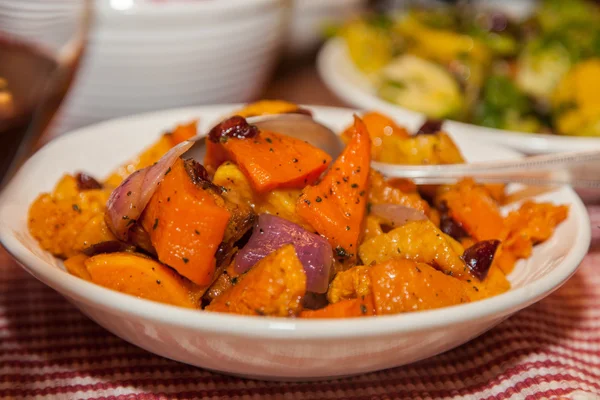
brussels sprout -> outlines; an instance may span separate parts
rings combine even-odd
[[[457,116],[462,110],[464,102],[457,81],[443,67],[412,55],[405,55],[396,59],[382,70],[380,76],[381,84],[379,88],[379,95],[386,100],[399,105],[425,114],[434,118],[449,118]]]
[[[566,48],[560,43],[555,41],[547,43],[541,40],[537,40],[530,43],[521,54],[517,63],[517,70],[516,81],[519,88],[528,94],[542,101],[548,101],[554,89],[560,80],[571,67],[571,56]]]
[[[533,113],[533,106],[531,101],[508,77],[501,75],[494,75],[489,77],[484,86],[481,99],[475,111],[474,122],[481,125],[493,128],[513,130],[525,132],[538,132],[541,128],[541,122],[537,119]]]

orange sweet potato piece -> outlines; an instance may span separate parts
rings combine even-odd
[[[296,254],[293,245],[286,245],[264,258],[245,274],[239,277],[236,284],[216,298],[205,310],[212,311],[250,315],[278,316],[282,317],[297,316],[301,310],[301,300],[306,292],[306,277],[303,267]]]
[[[504,273],[497,264],[493,263],[484,281],[480,282],[476,280],[472,280],[466,285],[471,301],[474,301],[494,296],[505,292],[510,289],[510,283],[506,278]]]
[[[377,160],[381,152],[383,141],[382,139],[386,136],[396,136],[400,138],[406,138],[410,137],[409,132],[403,127],[399,126],[390,118],[377,112],[368,112],[361,117],[371,137],[372,144],[371,151],[372,159]],[[347,143],[351,140],[353,132],[353,126],[350,126],[345,129],[341,136],[342,140]]]
[[[82,251],[95,244],[117,240],[113,233],[111,232],[106,223],[104,214],[98,214],[93,217],[85,224],[77,235],[74,242],[73,248],[77,251]]]
[[[344,318],[370,316],[374,315],[374,304],[372,295],[369,294],[358,298],[343,300],[334,304],[331,304],[319,310],[305,310],[300,313],[300,318]]]
[[[438,308],[469,302],[469,296],[464,282],[440,272],[426,264],[422,264],[407,260],[392,260],[385,263],[372,266],[370,270],[370,275],[375,305],[376,314],[381,315]]]
[[[296,204],[297,213],[320,234],[326,237],[339,256],[354,259],[358,250],[358,244],[366,211],[370,164],[370,137],[363,122],[355,116],[354,133],[352,139],[318,185],[305,187]]]
[[[368,295],[371,293],[371,285],[369,273],[370,267],[363,265],[357,265],[345,271],[338,272],[330,285],[327,293],[327,297],[330,303],[336,303],[343,300],[355,298]]]
[[[170,134],[170,138],[172,142],[172,147],[180,143],[189,139],[197,134],[197,120],[194,120],[188,123],[178,125]]]
[[[395,179],[385,179],[383,175],[377,171],[371,170],[370,178],[369,201],[372,204],[395,204],[416,209],[424,212],[426,215],[430,215],[430,208],[427,202],[421,198],[415,187],[403,180]]]
[[[149,203],[141,217],[141,225],[149,234],[160,261],[173,268],[182,275],[198,285],[206,286],[212,282],[216,265],[215,254],[224,237],[231,214],[225,207],[225,201],[209,189],[204,188],[194,182],[183,161],[179,158],[167,173]]]
[[[197,308],[199,299],[203,291],[199,288],[180,276],[175,272],[162,264],[147,257],[131,253],[112,253],[97,255],[86,260],[85,265],[94,283],[117,291],[150,300],[190,308]]]
[[[116,169],[104,182],[108,187],[117,187],[124,179],[137,170],[150,166],[156,162],[167,152],[173,147],[183,141],[188,139],[196,134],[197,121],[191,121],[190,123],[177,126],[173,132],[164,134],[154,143],[143,151],[137,156]]]
[[[263,193],[278,188],[301,188],[316,181],[331,162],[331,157],[323,151],[302,140],[271,132],[262,131],[257,136],[250,138],[230,138],[220,143],[215,143],[207,138],[207,154],[204,163],[213,170],[226,161],[233,161],[247,177],[256,192]]]
[[[437,202],[445,202],[448,208],[450,217],[454,219],[467,233],[477,241],[496,239],[503,240],[506,234],[506,227],[504,223],[504,219],[500,213],[497,203],[492,198],[487,190],[470,179],[465,179],[452,187],[440,195]]]
[[[92,278],[85,265],[86,261],[89,257],[84,254],[77,254],[65,260],[64,263],[65,267],[69,273],[87,281],[92,281]]]

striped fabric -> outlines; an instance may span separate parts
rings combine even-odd
[[[578,273],[558,291],[543,301],[519,313],[484,335],[457,349],[413,365],[335,381],[311,383],[279,383],[243,380],[211,373],[161,358],[130,345],[91,322],[57,294],[36,281],[13,263],[4,251],[0,249],[0,398],[73,399],[336,399],[358,400],[362,399],[568,399],[579,400],[600,399],[600,228],[600,207],[590,208],[594,233],[592,246]]]

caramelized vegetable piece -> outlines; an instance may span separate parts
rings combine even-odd
[[[94,245],[105,242],[115,241],[116,237],[112,233],[106,224],[104,214],[97,214],[89,220],[82,228],[78,235],[76,236],[73,247],[75,251],[82,251]]]
[[[408,131],[403,127],[398,126],[393,120],[377,112],[368,112],[361,117],[370,135],[372,143],[371,152],[372,159],[377,160],[381,152],[383,143],[383,138],[386,136],[394,136],[402,139],[410,137]],[[341,135],[342,140],[347,143],[351,140],[353,132],[353,126],[349,126]]]
[[[327,295],[329,302],[333,304],[343,300],[365,296],[371,293],[371,285],[368,266],[360,265],[345,271],[339,272],[331,283]]]
[[[300,195],[301,191],[297,189],[278,189],[270,191],[260,195],[254,193],[247,178],[243,173],[234,163],[226,162],[218,167],[213,178],[213,183],[226,189],[223,195],[224,198],[238,204],[246,204],[253,207],[255,213],[260,214],[265,213],[281,217],[297,224],[309,231],[314,232],[314,229],[303,221],[296,213],[296,201]]]
[[[64,265],[69,273],[87,281],[92,281],[92,278],[85,265],[86,260],[90,257],[84,254],[78,254],[69,258],[64,261]]]
[[[521,206],[519,210],[511,212],[506,219],[506,224],[510,229],[504,248],[520,258],[530,257],[533,245],[546,241],[553,233],[557,225],[566,219],[568,215],[568,206],[557,206],[550,203],[536,203],[528,201]]]
[[[192,176],[181,159],[178,159],[166,174],[142,215],[141,224],[145,231],[149,233],[153,247],[157,250],[158,259],[198,285],[206,286],[212,282],[216,265],[215,255],[224,237],[231,214],[225,207],[225,202],[207,181],[201,181],[200,177]]]
[[[222,273],[218,275],[214,282],[204,295],[204,299],[210,302],[225,292],[233,286],[237,284],[239,275],[235,270],[235,263],[231,262],[227,267],[223,269]]]
[[[375,170],[371,170],[370,177],[369,202],[372,204],[395,204],[416,209],[422,211],[428,216],[430,213],[430,208],[427,202],[423,200],[416,190],[416,187],[408,185],[404,180],[396,179],[385,179],[383,175]]]
[[[479,300],[503,293],[510,289],[510,283],[501,269],[494,263],[489,270],[486,278],[482,282],[474,281],[468,282],[471,286],[467,285],[467,288],[471,301]]]
[[[366,209],[369,171],[370,167],[370,137],[363,122],[355,116],[354,135],[345,149],[319,184],[305,188],[297,202],[296,208],[298,215],[314,228],[319,233],[327,238],[334,249],[334,253],[340,258],[355,259]]]
[[[444,234],[430,221],[413,221],[382,235],[376,237],[362,243],[359,254],[361,259],[365,265],[378,264],[394,259],[407,259],[435,266],[446,273],[457,277],[470,278],[467,267],[461,257],[463,251],[460,244]]]
[[[394,314],[405,312],[439,308],[469,302],[469,298],[465,282],[452,277],[434,269],[429,265],[407,260],[392,260],[371,267],[369,271],[371,280],[376,313],[378,315]]]
[[[496,239],[503,240],[506,234],[504,219],[500,213],[497,203],[492,198],[487,190],[470,179],[466,179],[453,186],[448,190],[440,195],[438,199],[438,203],[445,202],[450,216],[471,236],[477,241]]]
[[[30,206],[28,218],[28,227],[31,234],[40,244],[42,248],[61,258],[67,258],[76,254],[83,248],[82,241],[92,240],[103,235],[94,228],[87,226],[89,221],[93,218],[104,214],[106,202],[110,193],[107,189],[79,190],[76,179],[70,175],[65,175],[59,182],[52,193],[41,194]],[[79,241],[79,238],[83,232],[84,236]]]
[[[113,188],[119,186],[123,180],[135,171],[150,166],[156,162],[173,147],[195,135],[197,131],[197,121],[193,121],[188,124],[177,126],[173,132],[162,135],[157,141],[134,158],[118,168],[108,177],[104,183],[108,186]]]
[[[343,300],[334,304],[330,304],[324,308],[317,310],[305,310],[300,313],[300,318],[344,318],[368,316],[374,315],[374,304],[372,295],[368,295],[359,298]]]
[[[426,165],[449,164],[455,164],[464,163],[464,159],[458,148],[450,136],[443,132],[435,134],[423,135],[417,135],[407,139],[401,139],[394,136],[383,136],[381,150],[377,161],[395,164]]]
[[[113,253],[98,255],[85,260],[85,265],[94,283],[117,291],[150,300],[188,308],[197,308],[199,299],[203,291],[162,264],[144,256],[131,253]]]
[[[286,245],[263,259],[248,272],[237,279],[237,283],[214,300],[205,310],[250,315],[278,316],[282,317],[297,316],[301,310],[301,300],[306,292],[306,276],[302,265],[296,255],[293,245]]]
[[[244,138],[222,136],[216,144],[212,139],[212,135],[207,141],[207,154],[205,160],[206,166],[215,169],[223,162],[229,160],[235,162],[244,173],[257,193],[263,193],[278,188],[301,188],[316,181],[331,161],[331,157],[323,151],[301,140],[271,132],[260,132],[257,136]]]
[[[363,241],[367,241],[371,239],[384,233],[381,226],[382,222],[380,218],[370,215],[368,215],[365,220],[365,224],[363,232]]]

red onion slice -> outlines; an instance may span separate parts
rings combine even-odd
[[[293,244],[298,257],[302,264],[307,278],[307,291],[317,293],[325,293],[328,289],[330,269],[333,261],[333,254],[331,246],[325,238],[305,230],[300,226],[279,217],[267,214],[261,214],[258,219],[248,243],[237,253],[235,261],[235,270],[239,273],[244,273],[266,256],[286,244]]]
[[[414,221],[427,220],[426,216],[422,211],[408,207],[394,204],[379,204],[375,205],[372,205],[370,209],[371,214],[380,218],[392,227],[399,227],[409,222]]]
[[[129,229],[137,220],[142,213],[155,191],[167,172],[170,168],[180,156],[193,146],[195,142],[189,141],[185,141],[172,148],[156,163],[150,167],[144,168],[135,172],[125,179],[111,194],[107,203],[106,219],[108,227],[118,239],[125,241],[128,239]]]

